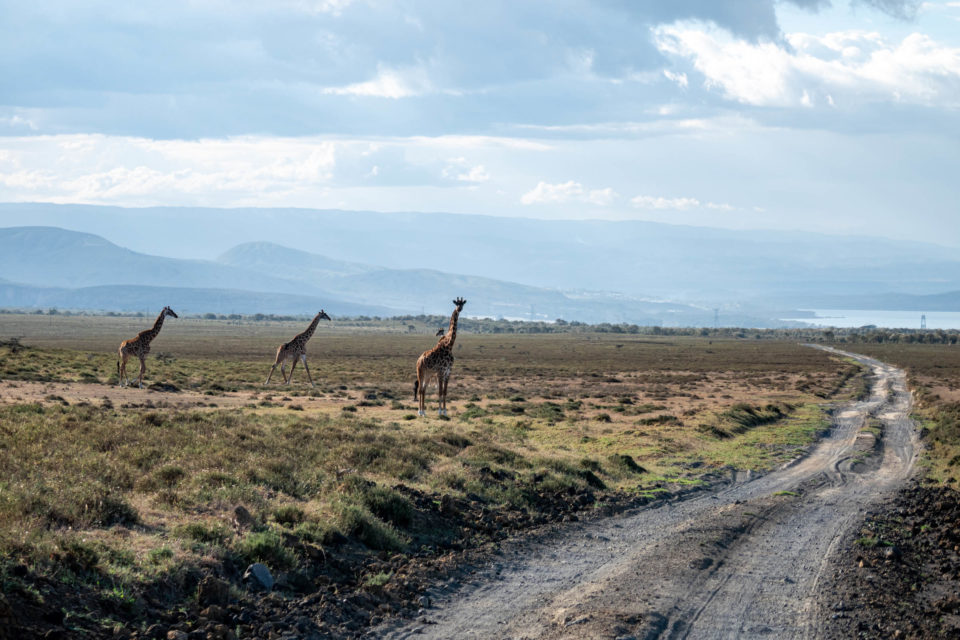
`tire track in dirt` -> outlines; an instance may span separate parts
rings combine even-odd
[[[803,458],[778,471],[679,500],[511,543],[465,584],[451,583],[430,594],[437,605],[415,623],[374,629],[369,637],[400,638],[719,638],[740,637],[813,638],[822,626],[816,615],[819,583],[825,562],[839,540],[870,507],[905,481],[912,472],[918,446],[917,431],[909,417],[910,399],[904,372],[873,359],[830,349],[836,354],[854,358],[871,370],[871,394],[868,400],[847,403],[834,411],[832,430]],[[860,432],[870,415],[882,422],[884,436],[878,444]]]

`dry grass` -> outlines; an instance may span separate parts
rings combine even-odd
[[[116,388],[115,346],[143,325],[130,319],[3,316],[0,338],[23,335],[24,350],[0,345],[0,464],[7,471],[0,481],[0,545],[7,558],[0,574],[19,561],[58,580],[117,585],[134,594],[152,584],[184,584],[183,575],[197,567],[261,559],[280,569],[309,562],[310,549],[343,534],[373,549],[404,551],[417,530],[412,504],[392,487],[400,483],[435,496],[475,496],[494,509],[506,506],[535,510],[541,497],[573,491],[612,491],[649,495],[735,468],[768,469],[796,455],[825,425],[818,403],[855,389],[851,365],[822,352],[786,342],[602,335],[459,335],[448,419],[416,417],[412,390],[414,361],[434,340],[433,336],[352,332],[324,325],[308,346],[317,390],[306,385],[299,369],[293,386],[262,388],[276,345],[302,329],[300,322],[238,327],[223,321],[169,321],[154,344],[146,382],[172,385],[173,392]],[[252,511],[257,524],[251,529],[235,529],[231,514],[238,503]],[[455,537],[456,531],[432,531],[429,535]],[[302,541],[291,548],[285,535]]]

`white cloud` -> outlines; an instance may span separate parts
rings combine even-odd
[[[338,16],[350,5],[355,1],[353,0],[292,0],[292,6],[308,14],[330,14]]]
[[[447,165],[442,172],[443,177],[449,179],[463,182],[478,183],[489,181],[490,176],[486,169],[483,165],[477,165],[471,166],[465,157],[450,158]]]
[[[707,202],[705,206],[709,209],[719,210],[726,211],[731,211],[735,209],[732,205],[725,203],[721,203]]]
[[[323,89],[323,93],[335,95],[346,95],[397,99],[422,95],[432,91],[433,87],[426,70],[421,67],[411,67],[404,69],[395,69],[378,64],[378,71],[376,76],[370,80],[341,87],[328,87]]]
[[[19,130],[27,129],[34,131],[39,130],[35,122],[27,118],[25,118],[19,115],[14,115],[7,117],[0,117],[0,126],[5,126],[14,129],[21,129]]]
[[[611,205],[620,196],[611,188],[586,190],[580,182],[570,181],[564,183],[552,184],[541,181],[531,190],[521,197],[521,203],[525,205],[538,204],[562,204],[572,202],[581,202],[601,206]]]
[[[601,206],[606,206],[611,204],[620,196],[611,188],[604,188],[606,189],[591,190],[586,195],[586,200],[593,204]]]
[[[313,139],[281,139],[248,137],[219,140],[161,140],[93,135],[66,135],[4,139],[11,167],[0,166],[0,183],[8,189],[11,199],[126,204],[173,204],[183,202],[213,202],[234,197],[256,197],[257,193],[286,193],[330,182],[336,162],[337,143]]]
[[[682,88],[687,88],[689,83],[687,75],[685,73],[681,73],[673,72],[669,70],[664,70],[663,73],[666,78],[671,81],[675,83]]]
[[[570,181],[558,184],[551,184],[540,181],[534,189],[524,194],[521,198],[521,203],[525,205],[535,204],[556,203],[563,203],[568,202],[573,199],[578,199],[583,195],[584,191],[582,186],[579,182]]]
[[[631,204],[635,207],[643,209],[664,210],[677,210],[681,211],[699,207],[700,203],[698,199],[685,197],[675,198],[671,198],[648,196],[641,195],[631,199]]]
[[[940,44],[928,36],[917,33],[910,34],[897,43],[890,42],[877,33],[860,31],[835,32],[822,36],[801,33],[787,34],[790,49],[768,41],[753,43],[738,39],[716,27],[697,23],[679,23],[655,28],[654,33],[655,43],[663,53],[689,60],[704,77],[705,87],[720,90],[726,97],[743,103],[764,106],[814,106],[819,103],[830,104],[841,99],[848,102],[861,100],[905,102],[928,105],[947,103],[951,105],[960,104],[960,49]]]

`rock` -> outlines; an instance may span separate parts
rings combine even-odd
[[[179,630],[169,630],[166,635],[166,640],[188,640],[189,637],[187,633]]]
[[[901,556],[901,552],[898,546],[893,545],[885,548],[884,551],[884,558],[892,560],[899,560]]]
[[[441,498],[440,511],[445,515],[457,515],[459,510],[457,507],[453,497],[448,494],[444,494]]]
[[[274,580],[268,568],[263,563],[254,563],[247,567],[242,579],[249,584],[252,588],[266,591],[270,591],[273,588]]]
[[[252,528],[256,522],[255,518],[250,513],[243,505],[237,505],[234,510],[234,515],[233,524],[238,529],[245,529]]]
[[[199,583],[197,589],[197,600],[200,605],[213,605],[226,606],[229,601],[229,584],[213,576],[206,576]]]
[[[226,610],[217,605],[211,605],[200,612],[201,616],[216,622],[222,622],[226,617]]]
[[[163,637],[163,627],[158,624],[151,624],[145,631],[145,637],[151,640],[161,640]]]
[[[421,595],[417,601],[418,605],[422,608],[429,608],[431,605],[431,601],[430,597],[426,595]]]

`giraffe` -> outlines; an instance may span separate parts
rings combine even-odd
[[[280,365],[281,371],[285,384],[289,384],[292,379],[292,375],[298,360],[302,361],[304,367],[311,386],[315,387],[310,374],[306,359],[306,344],[312,336],[318,324],[321,319],[332,320],[322,309],[313,319],[307,329],[296,336],[290,341],[278,347],[275,361],[264,385],[269,383],[278,364]],[[285,365],[288,358],[293,360],[288,378],[285,370]]]
[[[123,341],[119,347],[117,369],[120,387],[129,385],[126,370],[126,363],[131,355],[138,357],[140,364],[138,383],[139,388],[143,388],[142,382],[145,371],[145,357],[149,354],[151,341],[159,334],[165,317],[170,316],[178,318],[177,314],[167,305],[160,313],[151,329],[141,331],[135,338]]]
[[[425,399],[426,387],[432,377],[436,376],[438,385],[438,415],[447,415],[446,402],[448,382],[451,374],[454,357],[452,352],[456,336],[457,323],[459,315],[467,300],[459,297],[452,302],[456,307],[451,316],[449,328],[434,348],[423,353],[419,358],[416,365],[417,379],[414,386],[415,399],[418,400],[418,415],[425,416]]]

